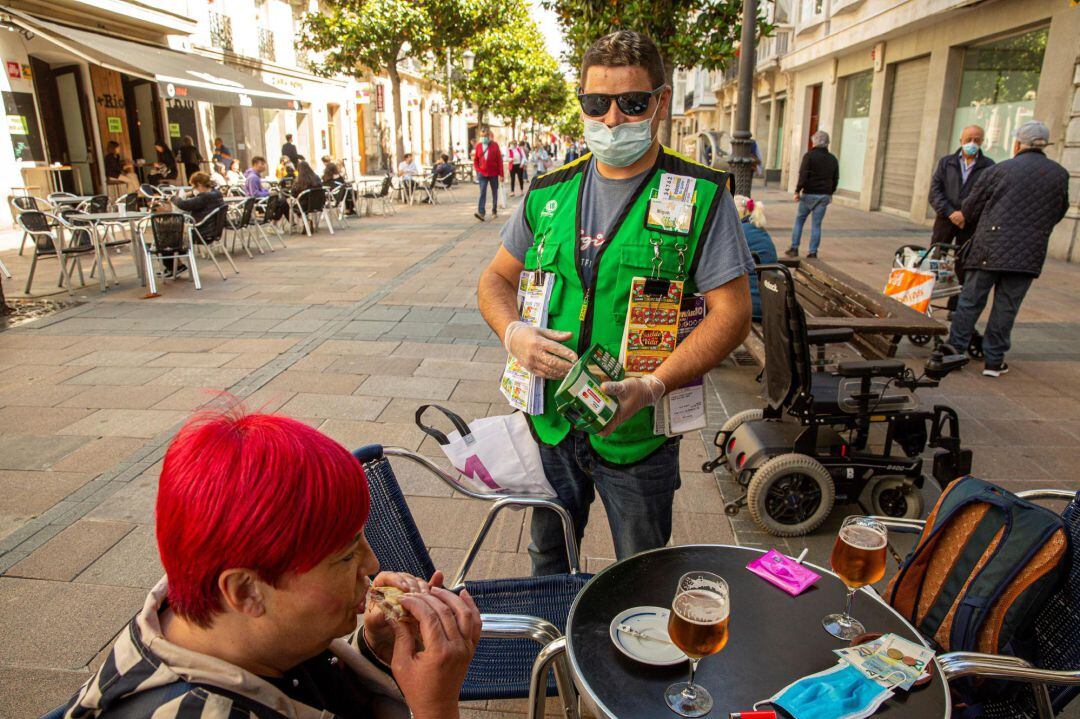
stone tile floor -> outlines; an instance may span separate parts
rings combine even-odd
[[[197,293],[189,281],[165,282],[160,299],[144,300],[127,254],[116,259],[122,282],[102,295],[92,286],[77,292],[81,305],[0,334],[0,639],[0,717],[32,717],[63,700],[80,684],[161,573],[153,538],[153,504],[161,458],[174,431],[189,412],[226,391],[254,409],[283,412],[304,420],[350,447],[374,441],[414,449],[444,464],[438,448],[412,424],[417,405],[436,400],[470,419],[506,410],[496,384],[505,355],[475,309],[475,283],[481,269],[497,248],[499,223],[478,224],[472,214],[472,188],[465,188],[455,204],[401,209],[397,215],[355,219],[348,230],[287,239],[288,249],[237,261],[240,271],[223,281],[209,266],[203,270],[204,288]],[[974,366],[950,378],[923,401],[945,401],[961,412],[964,441],[975,449],[975,472],[1011,487],[1079,487],[1080,392],[1077,267],[1051,261],[1024,304],[1014,336],[1013,372],[998,381],[982,378]],[[711,435],[729,413],[760,405],[752,368],[728,360],[709,375],[711,429],[684,439],[681,489],[676,498],[673,541],[809,548],[811,561],[826,563],[835,527],[846,511],[839,507],[827,527],[813,536],[783,542],[758,531],[745,512],[731,519],[723,514],[724,499],[738,496],[730,476],[699,471],[712,452]],[[927,229],[882,213],[870,214],[834,205],[829,209],[821,257],[872,285],[883,285],[895,246],[926,240]],[[486,508],[459,496],[409,464],[396,466],[410,505],[440,567],[459,562]],[[474,570],[477,577],[527,574],[528,512],[501,516]],[[582,548],[585,569],[596,572],[614,560],[602,507],[597,506]],[[795,207],[785,194],[761,192],[778,249],[784,250]],[[465,715],[482,719],[522,714],[522,702],[473,702]],[[1,256],[17,277],[4,287],[13,296],[30,263],[9,250]],[[900,355],[921,364],[927,351],[904,343]],[[50,292],[51,269],[46,264],[34,289]],[[461,522],[441,523],[450,503]]]

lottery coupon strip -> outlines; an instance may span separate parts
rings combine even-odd
[[[705,427],[707,423],[704,384],[704,380],[699,378],[678,389],[671,391],[657,404],[654,416],[654,434],[673,436]],[[677,343],[681,343],[705,319],[706,303],[704,296],[694,295],[683,299],[680,310],[677,334]]]
[[[514,408],[531,415],[544,413],[544,380],[525,369],[512,355],[508,355],[504,373],[500,382],[500,390]],[[535,327],[545,327],[547,322],[548,305],[554,281],[554,273],[540,273],[525,271],[520,275],[518,296],[521,320]]]
[[[679,324],[679,313],[683,290],[683,282],[639,277],[632,280],[631,293],[620,356],[620,360],[628,376],[640,376],[653,373],[675,349]]]

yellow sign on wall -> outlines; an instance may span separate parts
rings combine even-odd
[[[112,116],[107,118],[108,133],[122,133],[123,131],[122,121],[120,117]]]
[[[181,135],[180,127],[179,123],[168,123],[169,130],[169,134],[171,138],[179,138]]]

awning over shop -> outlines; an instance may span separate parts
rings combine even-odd
[[[203,56],[117,38],[53,23],[0,7],[3,13],[10,15],[11,19],[47,40],[81,56],[90,62],[158,83],[163,96],[172,99],[200,100],[220,105],[286,109],[299,109],[300,103],[296,98],[250,74]]]

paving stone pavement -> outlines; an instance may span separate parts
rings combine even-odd
[[[312,424],[349,447],[374,441],[408,447],[448,467],[437,446],[416,429],[412,417],[418,404],[435,400],[470,419],[506,411],[496,386],[505,354],[476,311],[475,286],[479,271],[497,248],[499,223],[478,223],[472,216],[472,188],[464,188],[455,204],[401,208],[396,215],[358,218],[345,231],[287,238],[289,248],[237,262],[240,272],[222,277],[205,267],[201,292],[187,281],[165,282],[159,299],[143,299],[127,254],[116,259],[121,284],[102,295],[92,286],[78,293],[79,305],[0,334],[0,639],[0,717],[33,717],[67,697],[85,679],[161,572],[153,539],[153,503],[162,455],[177,427],[190,412],[228,392],[253,409],[282,412]],[[1080,388],[1076,365],[1080,336],[1073,309],[1080,306],[1075,268],[1051,261],[1025,303],[1014,336],[1013,373],[995,382],[968,368],[924,399],[952,403],[961,413],[966,442],[975,448],[975,471],[1012,487],[1078,487],[1075,443],[1080,434]],[[811,550],[810,561],[825,563],[842,507],[827,528],[813,537],[782,542],[759,532],[745,513],[730,519],[723,514],[724,499],[738,496],[729,476],[702,473],[713,433],[729,413],[759,405],[756,369],[728,360],[710,374],[710,429],[683,439],[682,488],[676,496],[673,542],[735,543]],[[833,205],[827,215],[822,257],[872,284],[883,284],[894,247],[927,238],[928,230],[878,212],[872,215]],[[452,568],[461,558],[486,507],[461,497],[410,464],[399,465],[399,478],[437,564]],[[474,569],[476,578],[526,574],[529,512],[501,515]],[[602,507],[597,507],[582,547],[584,567],[593,573],[612,563],[614,554]],[[782,195],[763,192],[774,238],[783,250],[795,206]],[[522,716],[521,701],[470,703],[465,717]],[[12,251],[2,257],[17,278],[4,287],[12,295],[29,264]],[[919,362],[927,351],[904,344],[902,355]],[[438,520],[450,509],[462,520],[449,525]],[[35,289],[46,291],[50,274],[42,272]]]

